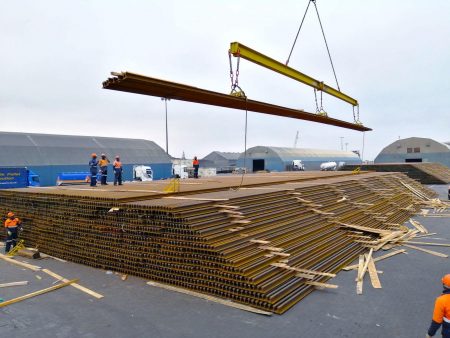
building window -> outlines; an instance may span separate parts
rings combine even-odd
[[[413,152],[413,148],[407,148],[407,153],[412,153]]]
[[[414,153],[420,153],[420,147],[415,147],[414,149]]]

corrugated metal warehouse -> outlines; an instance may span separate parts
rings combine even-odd
[[[150,165],[154,173],[154,179],[158,179],[170,177],[172,169],[171,159],[162,148],[155,143],[147,140],[103,137],[58,135],[6,132],[0,132],[0,167],[10,166],[19,167],[24,166],[33,171],[40,176],[41,186],[55,185],[58,172],[89,172],[88,164],[91,153],[104,153],[109,157],[110,161],[114,161],[114,156],[119,155],[123,164],[123,180],[132,180],[132,165]],[[108,181],[113,180],[113,171],[111,166],[108,175]]]
[[[358,155],[350,151],[340,151],[317,149],[294,148],[290,148],[263,146],[258,146],[247,149],[247,158],[245,167],[250,171],[268,170],[271,171],[283,171],[288,170],[293,160],[302,160],[306,170],[319,170],[321,163],[332,161],[339,163],[340,162],[344,162],[347,164],[360,164],[361,160]],[[241,154],[237,164],[238,167],[244,167],[244,154]]]
[[[410,137],[412,138],[401,139],[394,142],[384,148],[374,160],[375,163],[394,163],[417,162],[429,162],[440,163],[450,168],[450,145],[447,143],[442,143],[429,138]]]
[[[202,159],[200,161],[200,166],[207,168],[216,168],[218,172],[230,172],[236,167],[237,161],[242,153],[236,152],[227,152],[213,151]]]

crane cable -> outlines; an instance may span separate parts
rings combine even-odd
[[[320,17],[316,2],[316,0],[308,0],[308,4],[302,19],[293,44],[287,60],[286,62],[286,66],[287,66],[289,62],[298,37],[303,24],[311,2],[313,3],[316,11],[317,16],[320,26],[329,58],[336,83],[338,90],[341,91],[340,88],[331,55],[329,47],[327,41],[322,23]]]
[[[245,99],[245,114],[244,137],[244,158],[243,169],[239,186],[235,188],[230,188],[230,190],[237,191],[242,187],[247,168],[246,169],[247,151],[247,146],[248,124],[248,110],[247,106],[248,102],[248,99],[245,93],[239,85],[238,79],[239,77],[240,55],[238,53],[237,61],[236,72],[233,71],[233,67],[231,54],[230,50],[228,53],[229,57],[231,87],[230,95]]]

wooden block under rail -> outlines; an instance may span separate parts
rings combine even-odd
[[[304,284],[315,286],[319,288],[324,288],[337,289],[338,287],[338,285],[325,283],[310,281],[308,281]]]

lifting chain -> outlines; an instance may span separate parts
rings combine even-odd
[[[239,76],[240,56],[239,52],[238,51],[237,62],[236,70],[235,74],[233,70],[232,59],[232,55],[230,51],[228,53],[229,57],[230,73],[231,86],[231,90],[230,95],[238,97],[246,98],[244,91],[240,88],[238,80]]]
[[[353,107],[353,116],[355,124],[362,125],[362,122],[360,121],[359,106],[360,105],[354,106]],[[356,107],[356,109],[354,108]]]
[[[324,111],[323,106],[323,94],[321,90],[320,93],[320,106],[319,108],[317,97],[317,91],[314,87],[314,92],[316,108],[316,114],[327,117],[328,116],[326,112]]]

